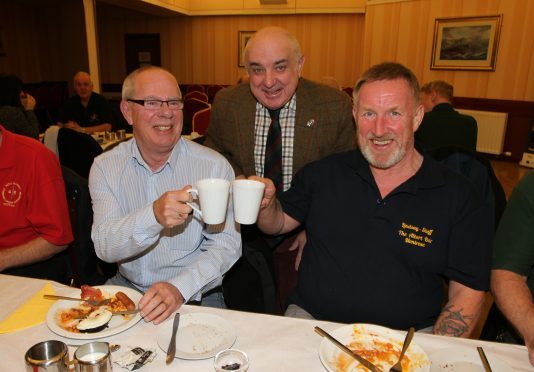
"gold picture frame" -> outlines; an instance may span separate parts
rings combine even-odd
[[[498,47],[503,15],[492,15],[490,16],[451,18],[439,18],[435,20],[431,65],[431,69],[468,70],[478,70],[495,71]]]
[[[243,67],[245,66],[244,61],[244,49],[246,45],[255,32],[256,31],[238,31],[238,65],[239,67]]]

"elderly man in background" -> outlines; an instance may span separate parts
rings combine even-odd
[[[204,144],[218,151],[228,159],[238,178],[252,175],[267,176],[275,180],[278,190],[289,189],[293,175],[305,164],[336,152],[344,151],[354,147],[354,126],[351,115],[351,100],[344,92],[300,77],[305,58],[295,37],[286,30],[278,27],[266,27],[256,32],[246,45],[244,53],[245,66],[249,77],[249,84],[241,84],[222,90],[217,94],[212,110],[211,121]],[[245,255],[248,247],[262,250],[268,258],[274,247],[279,246],[281,239],[268,239],[254,226],[242,227]],[[283,244],[292,249],[303,246],[306,235],[293,233],[285,237]],[[255,296],[256,289],[252,288],[248,296],[244,294],[242,286],[249,280],[236,275],[236,299]],[[273,308],[259,308],[244,306],[243,310],[275,312]]]
[[[112,130],[113,116],[112,109],[109,103],[105,97],[93,91],[93,84],[90,76],[87,72],[80,71],[75,74],[73,80],[74,90],[76,94],[69,99],[65,104],[62,110],[60,122],[65,127],[81,132],[90,134],[95,132]]]
[[[272,181],[263,179],[267,186],[258,221],[259,228],[270,234],[282,234],[305,224],[309,237],[301,261],[297,290],[292,295],[289,311],[297,316],[349,323],[357,322],[378,324],[397,329],[415,328],[445,335],[469,337],[479,318],[489,281],[489,260],[492,229],[485,206],[473,186],[464,178],[436,162],[414,147],[414,134],[423,118],[423,108],[419,102],[419,84],[410,69],[395,63],[383,63],[370,68],[355,87],[353,112],[357,125],[358,150],[337,154],[307,165],[295,176],[291,188],[276,198]],[[447,303],[441,307],[445,279],[449,282]]]
[[[477,136],[478,129],[476,120],[471,116],[462,114],[455,110],[451,104],[453,97],[453,86],[444,81],[437,80],[426,84],[421,87],[421,100],[425,110],[425,114],[422,122],[415,135],[416,140],[420,141],[424,145],[426,150],[431,151],[443,148],[451,148],[462,149],[473,153],[476,152]]]
[[[57,157],[43,145],[37,141],[28,137],[11,133],[0,125],[0,272],[4,274],[19,275],[52,280],[69,283],[68,262],[65,256],[60,254],[73,239],[71,228],[64,184],[60,167]]]
[[[191,202],[190,185],[206,178],[234,179],[233,170],[224,157],[212,150],[181,137],[183,118],[183,102],[178,84],[174,76],[162,68],[150,66],[137,69],[128,76],[123,83],[121,110],[128,123],[133,126],[134,139],[120,145],[96,158],[91,169],[89,184],[93,204],[94,218],[92,236],[97,254],[103,261],[119,263],[119,272],[109,283],[129,286],[145,293],[139,304],[143,318],[158,324],[171,315],[186,301],[202,301],[202,305],[225,306],[220,289],[223,275],[241,255],[241,239],[233,218],[233,211],[230,203],[224,224],[212,226],[204,224],[199,216],[191,214],[192,209],[186,202]]]
[[[491,284],[493,294],[498,307],[523,339],[528,349],[530,362],[534,367],[534,213],[534,173],[531,172],[523,177],[514,190],[502,217],[493,244],[493,254]],[[507,330],[503,337],[505,342],[516,342],[516,335],[514,330]]]

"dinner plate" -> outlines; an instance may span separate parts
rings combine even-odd
[[[430,354],[431,366],[430,372],[485,372],[484,368],[476,347],[455,347],[440,350]],[[502,372],[513,371],[513,368],[492,353],[485,350],[485,353],[492,370]]]
[[[180,321],[176,339],[176,357],[183,359],[206,359],[214,356],[220,351],[230,348],[234,343],[236,339],[236,334],[231,324],[219,316],[205,313],[187,313],[180,316]],[[160,348],[166,353],[170,341],[172,330],[172,321],[167,321],[159,327],[157,338],[157,342]]]
[[[384,351],[379,358],[378,354],[372,355],[367,355],[363,352],[360,352],[361,355],[383,370],[388,370],[396,363],[404,341],[405,335],[391,329],[380,326],[368,324],[351,324],[339,328],[329,333],[339,341],[350,348],[355,350]],[[340,349],[327,339],[323,338],[320,344],[319,351],[319,356],[321,361],[326,369],[331,372],[351,372],[361,371],[360,363],[355,360]],[[404,365],[406,372],[429,372],[430,364],[428,357],[421,347],[412,341],[405,355],[403,361],[409,360],[409,366]]]
[[[122,332],[136,324],[141,318],[140,312],[127,319],[122,316],[113,316],[105,329],[99,332],[91,333],[77,333],[71,332],[61,327],[57,321],[57,315],[60,310],[69,309],[77,306],[76,301],[66,300],[57,300],[50,308],[47,314],[46,322],[50,330],[59,335],[67,338],[87,340],[88,339],[96,339],[110,336]],[[116,292],[121,291],[127,295],[136,305],[142,297],[141,293],[133,289],[126,287],[111,285],[94,286],[100,289],[105,297],[113,296]],[[79,289],[73,287],[70,292],[60,293],[63,295],[74,297],[79,297],[81,293]]]

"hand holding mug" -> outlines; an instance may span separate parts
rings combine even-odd
[[[153,203],[153,209],[154,215],[158,223],[167,228],[171,228],[177,225],[183,224],[188,217],[192,210],[192,208],[186,203],[192,200],[191,195],[187,192],[192,186],[186,186],[180,190],[170,191],[165,193]]]
[[[266,209],[272,205],[276,200],[276,188],[273,183],[271,179],[255,176],[251,176],[247,179],[258,181],[265,184],[265,188],[263,193],[263,197],[261,201],[260,208],[261,210]]]

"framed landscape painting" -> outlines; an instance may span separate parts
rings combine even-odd
[[[435,20],[434,34],[431,69],[474,70],[486,70],[495,71],[500,32],[502,21],[502,15],[494,15],[492,16],[452,18],[439,18]]]
[[[256,31],[238,31],[238,66],[240,67],[244,67],[244,49],[249,40],[255,32]]]

